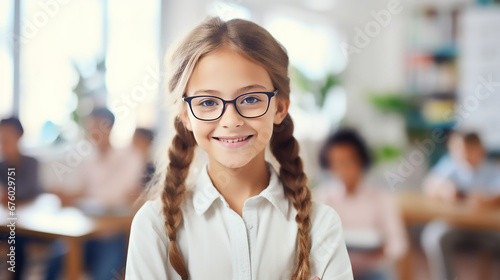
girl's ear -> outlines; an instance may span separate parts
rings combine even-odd
[[[276,98],[276,102],[277,102],[276,106],[276,110],[273,123],[276,124],[281,124],[281,123],[288,113],[288,109],[291,101],[279,98]]]
[[[183,124],[186,129],[192,132],[192,128],[190,120],[188,116],[188,114],[187,110],[182,110],[181,115],[180,113],[180,118]]]

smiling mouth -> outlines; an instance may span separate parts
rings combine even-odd
[[[244,141],[254,136],[252,135],[248,135],[248,136],[237,138],[233,138],[231,139],[227,138],[213,137],[213,139],[214,139],[221,142],[228,143],[236,143]]]

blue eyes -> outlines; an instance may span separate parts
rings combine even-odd
[[[256,103],[260,101],[262,101],[258,98],[253,96],[248,96],[250,97],[245,97],[242,101],[242,103],[246,103],[251,104]]]
[[[259,102],[262,101],[261,99],[255,96],[243,96],[236,101],[238,105],[239,104],[254,104]],[[212,107],[220,105],[217,99],[204,99],[200,101],[199,100],[198,106],[207,107]]]
[[[219,104],[214,100],[210,99],[206,100],[204,100],[199,103],[199,105],[207,107],[216,106]]]

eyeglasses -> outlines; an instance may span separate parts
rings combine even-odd
[[[267,113],[271,98],[277,94],[278,90],[273,91],[275,92],[251,92],[242,94],[232,100],[225,100],[217,96],[205,95],[187,97],[183,97],[182,100],[188,103],[191,111],[195,118],[204,121],[211,121],[219,119],[224,113],[226,108],[226,104],[233,104],[240,116],[247,118],[256,118],[262,116]]]

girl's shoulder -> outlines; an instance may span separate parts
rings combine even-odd
[[[310,233],[312,244],[312,249],[319,250],[320,247],[323,250],[331,250],[327,247],[337,245],[342,245],[343,243],[342,227],[341,220],[337,212],[331,207],[322,203],[312,200],[312,207],[310,215],[310,223],[311,221]],[[289,217],[291,223],[295,223],[295,217],[297,212],[292,205],[293,211]]]
[[[146,201],[137,212],[136,215],[145,216],[158,216],[158,214],[162,214],[163,206],[161,201],[159,197],[155,199]]]
[[[153,226],[158,227],[163,230],[164,224],[163,203],[160,197],[154,199],[146,201],[140,208],[134,216],[133,223],[141,223],[142,226],[146,226],[145,222],[149,226]],[[181,210],[184,214],[192,212],[192,193],[189,189],[185,194],[182,202],[180,206]]]
[[[332,207],[316,201],[312,201],[312,207],[310,216],[311,224],[311,232],[313,235],[319,233],[337,231],[341,230],[341,221],[339,215]],[[135,215],[132,223],[140,227],[144,226],[153,227],[163,232],[164,221],[163,210],[163,205],[161,199],[158,198],[153,200],[147,200]],[[181,207],[184,214],[189,214],[193,211],[192,198],[192,193],[188,191]],[[295,223],[295,216],[297,212],[295,208],[290,204],[293,211],[289,217],[291,222]]]
[[[136,213],[133,219],[132,224],[132,228],[143,229],[148,228],[152,230],[160,236],[165,236],[165,242],[167,238],[165,233],[164,226],[163,206],[160,199],[156,199],[152,200],[149,200],[144,203]]]
[[[311,262],[311,271],[312,275],[319,276],[323,279],[352,279],[352,274],[351,267],[344,239],[341,221],[339,216],[335,210],[331,207],[313,200],[311,215],[311,228],[310,232],[311,240],[311,248],[310,252]]]

